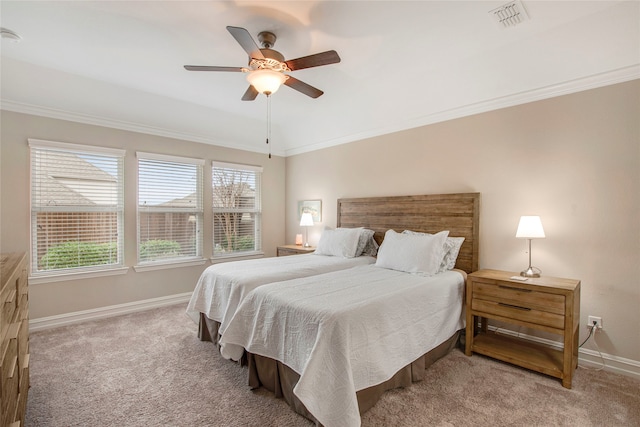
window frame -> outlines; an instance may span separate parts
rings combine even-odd
[[[241,258],[260,256],[264,255],[262,248],[262,181],[263,167],[236,163],[217,161],[211,161],[211,185],[212,195],[211,206],[212,218],[211,222],[212,226],[212,256],[211,261],[215,263],[230,258]],[[229,252],[220,252],[216,250],[216,213],[224,212],[224,210],[216,211],[215,202],[216,204],[215,176],[217,169],[227,169],[244,173],[254,173],[255,186],[254,190],[256,193],[254,197],[255,203],[254,207],[250,209],[235,208],[226,211],[232,213],[246,213],[253,215],[254,227],[253,233],[254,239],[254,250],[236,250]]]
[[[30,240],[29,244],[30,248],[31,265],[29,273],[30,283],[34,284],[118,274],[125,274],[129,268],[125,266],[124,235],[124,166],[126,150],[95,146],[34,139],[28,138],[30,161],[29,171],[30,179]],[[116,251],[117,257],[115,263],[45,270],[38,270],[38,255],[40,246],[38,244],[38,213],[50,213],[63,212],[88,213],[106,212],[115,214]],[[38,152],[44,153],[46,152],[75,155],[101,156],[114,159],[116,170],[115,183],[113,187],[116,191],[116,198],[115,207],[108,208],[88,205],[68,206],[64,210],[57,206],[49,207],[41,202],[39,206],[36,202],[35,187],[44,184],[36,181],[38,175],[36,171]]]
[[[204,215],[203,192],[204,184],[203,180],[205,159],[201,159],[137,151],[136,156],[137,185],[136,190],[136,257],[137,263],[134,267],[136,272],[168,268],[201,265],[206,261],[203,255],[203,237]],[[156,207],[147,212],[164,213],[187,213],[195,215],[195,255],[170,257],[163,259],[158,259],[149,261],[141,260],[141,217],[140,192],[141,188],[140,175],[140,161],[148,161],[168,164],[173,163],[187,165],[192,165],[196,167],[196,183],[195,194],[196,206],[192,209],[184,207],[168,207],[160,208]]]

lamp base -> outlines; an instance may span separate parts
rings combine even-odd
[[[307,242],[305,243],[304,243],[303,247],[307,248],[312,246]]]
[[[521,276],[526,277],[530,277],[535,278],[540,277],[541,273],[541,270],[535,267],[529,266],[528,268],[520,273]]]

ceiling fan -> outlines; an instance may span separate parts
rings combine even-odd
[[[255,100],[258,94],[262,93],[268,96],[276,92],[282,83],[314,99],[320,97],[324,92],[285,73],[302,69],[337,63],[341,60],[336,51],[332,50],[290,60],[285,60],[283,55],[272,48],[276,40],[276,35],[268,31],[258,33],[258,39],[262,46],[260,49],[247,30],[241,27],[227,26],[226,28],[247,53],[249,57],[248,67],[205,66],[185,65],[185,69],[191,71],[209,71],[242,72],[248,73],[247,78],[250,84],[242,98],[243,102]]]

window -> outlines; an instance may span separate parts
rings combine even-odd
[[[31,244],[32,276],[51,276],[66,273],[76,273],[119,268],[123,267],[123,163],[125,151],[119,150],[29,139],[31,157]]]
[[[212,162],[213,209],[214,257],[245,255],[261,252],[261,181],[262,171],[261,167],[216,162]]]
[[[138,152],[138,264],[150,263],[159,264],[182,262],[202,258],[202,243],[201,232],[203,221],[202,185],[204,160]]]

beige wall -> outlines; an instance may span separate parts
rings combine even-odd
[[[135,152],[140,151],[206,159],[205,181],[210,183],[211,169],[210,160],[216,160],[263,166],[263,248],[267,256],[275,256],[275,247],[284,242],[285,164],[283,157],[268,159],[266,155],[173,139],[17,113],[2,111],[0,153],[1,172],[0,177],[0,248],[1,252],[18,251],[29,251],[29,159],[28,138],[126,149],[125,170],[125,262],[128,267],[136,264],[136,186],[137,174]],[[211,263],[207,262],[204,266],[175,268],[136,273],[131,267],[125,275],[30,285],[30,315],[32,319],[188,292],[192,291],[200,274]],[[205,204],[204,255],[210,258],[212,251],[212,241],[206,237],[212,235],[211,212]],[[211,200],[211,191],[205,184],[205,201]]]
[[[287,241],[292,243],[300,228],[297,224],[296,206],[299,199],[323,199],[323,223],[309,230],[309,242],[317,243],[323,225],[336,226],[336,202],[337,198],[461,192],[481,192],[481,214],[480,267],[520,271],[527,266],[526,241],[514,238],[520,215],[540,215],[548,238],[532,241],[533,265],[543,269],[543,275],[581,279],[582,283],[581,324],[586,324],[588,315],[602,316],[605,330],[596,337],[601,352],[640,362],[640,80],[625,83],[449,121],[286,158]],[[586,327],[581,326],[581,338],[587,337]],[[584,347],[595,349],[591,341]]]

